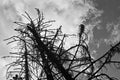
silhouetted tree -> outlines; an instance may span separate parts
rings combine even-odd
[[[79,27],[79,30],[78,35],[63,34],[61,30],[61,25],[58,29],[54,29],[50,28],[51,26],[51,22],[54,22],[54,20],[48,21],[45,22],[43,14],[38,10],[40,9],[36,9],[38,16],[37,18],[33,20],[26,11],[26,15],[27,16],[23,15],[28,19],[29,23],[18,22],[14,22],[20,26],[16,29],[14,30],[17,31],[19,34],[17,36],[13,36],[5,40],[13,40],[7,43],[9,44],[12,43],[18,43],[19,48],[17,52],[11,52],[11,54],[13,54],[17,55],[16,57],[16,61],[12,63],[10,63],[7,71],[7,75],[11,74],[12,73],[17,73],[17,75],[21,78],[19,79],[28,80],[103,80],[107,79],[112,80],[117,80],[117,78],[110,77],[109,75],[103,72],[102,71],[103,68],[106,68],[106,65],[110,65],[113,64],[118,68],[116,69],[120,69],[120,61],[114,61],[112,58],[117,54],[119,54],[120,50],[120,42],[115,45],[103,55],[96,59],[93,58],[89,50],[89,47],[87,43],[86,42],[88,37],[84,30],[85,30],[85,25],[81,24]],[[67,38],[71,36],[75,36],[79,38],[78,44],[74,45],[75,46],[70,46],[70,48],[66,49],[64,47],[65,42],[65,38]],[[82,56],[80,56],[78,58],[78,54]],[[15,68],[11,70],[11,67]],[[17,78],[15,77],[14,77],[14,80]]]

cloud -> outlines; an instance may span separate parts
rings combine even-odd
[[[0,56],[10,53],[8,52],[10,49],[10,47],[5,45],[7,42],[6,40],[6,42],[4,41],[3,40],[15,34],[14,29],[16,27],[12,27],[15,26],[13,23],[16,19],[17,21],[21,19],[21,18],[18,13],[16,9],[15,4],[10,0],[3,0],[2,2],[1,0],[0,7],[0,52],[1,50]]]
[[[85,17],[88,18],[89,21],[85,21],[88,22],[90,21],[90,23],[86,25],[87,30],[89,33],[89,39],[90,41],[93,37],[93,31],[92,31],[96,25],[100,23],[101,22],[95,19],[100,16],[101,16],[102,12],[102,11],[96,9],[95,7],[95,3],[93,3],[93,0],[84,1],[84,0],[52,0],[43,0],[45,1],[37,0],[5,0],[2,3],[2,15],[1,15],[3,19],[0,21],[3,21],[4,24],[2,26],[9,26],[9,25],[14,26],[10,24],[14,21],[21,21],[26,22],[25,18],[24,18],[20,15],[25,13],[23,12],[26,11],[31,14],[31,16],[35,17],[36,16],[36,12],[35,12],[34,8],[38,8],[43,12],[46,19],[46,20],[50,20],[53,19],[57,21],[53,24],[53,27],[59,27],[61,25],[63,26],[62,29],[64,33],[73,33],[77,34],[78,32],[78,25],[82,23],[85,19]],[[9,30],[5,28],[9,28],[7,27],[4,28],[2,27],[4,33],[5,31],[6,29],[8,33],[8,34],[11,33],[10,30]],[[93,17],[91,19],[91,15],[95,17]],[[5,25],[6,23],[7,25]],[[5,34],[7,34],[6,32]]]
[[[86,1],[86,2],[83,0],[56,0],[58,1],[54,0],[41,0],[43,1],[39,0],[40,1],[36,0],[32,1],[34,0],[5,0],[3,6],[4,13],[3,14],[8,16],[4,17],[6,18],[6,20],[14,21],[18,21],[22,20],[24,22],[28,22],[20,15],[25,13],[23,12],[26,11],[34,18],[35,16],[36,18],[36,13],[34,9],[34,8],[38,8],[43,12],[46,19],[47,20],[57,20],[55,21],[57,22],[53,23],[53,27],[57,28],[58,27],[61,25],[63,26],[62,29],[63,32],[65,33],[74,34],[72,33],[77,34],[78,32],[78,25],[82,23],[84,20],[83,16],[84,17],[91,17],[89,16],[88,16],[89,11],[93,12],[90,14],[89,15],[94,14],[95,17],[91,19],[95,21],[96,21],[95,18],[99,16],[100,16],[101,12],[100,12],[96,9],[92,0]],[[89,40],[93,38],[93,33],[92,31],[94,27],[93,26],[93,25],[97,25],[92,23],[94,22],[91,23],[86,27],[89,32],[90,32],[89,35]],[[73,38],[71,38],[70,40],[69,38],[69,42],[68,44],[77,42],[77,39]],[[6,14],[9,13],[9,15]]]
[[[26,0],[26,5],[27,3],[28,2],[27,10],[31,11],[32,14],[33,12],[34,11],[30,9],[34,9],[36,7],[40,9],[44,14],[46,19],[55,19],[56,21],[55,25],[53,25],[58,27],[59,25],[63,25],[63,31],[66,33],[76,32],[76,30],[75,30],[78,26],[78,25],[82,23],[82,18],[80,17],[86,16],[88,11],[93,8],[92,5],[88,5],[90,4],[86,2],[86,4],[84,4],[83,0],[56,0],[58,1],[54,0],[48,0],[40,1],[34,1],[34,2],[29,0],[27,1]],[[29,3],[28,1],[30,1],[30,3]],[[38,3],[36,4],[35,2],[36,2]],[[30,4],[31,2],[33,4]]]
[[[36,1],[26,0],[25,3],[29,6],[26,6],[26,11],[27,9],[30,13],[34,14],[35,13],[32,9],[34,9],[36,7],[40,9],[44,14],[45,18],[49,20],[53,19],[57,21],[53,24],[53,27],[59,27],[61,25],[63,26],[62,29],[64,33],[66,33],[73,34],[71,33],[77,34],[78,32],[78,25],[82,23],[84,21],[84,17],[88,18],[89,21],[92,21],[88,24],[86,24],[86,28],[88,32],[89,40],[92,40],[93,36],[93,30],[95,26],[96,28],[96,24],[97,25],[102,21],[98,20],[97,21],[97,17],[100,17],[103,12],[103,11],[98,10],[96,9],[94,4],[92,0],[91,0],[84,2],[84,0],[56,0],[58,1],[54,0],[51,0],[37,1],[37,3],[36,5]],[[71,43],[74,43],[78,40],[74,38],[70,38],[72,39],[69,39],[70,44]],[[92,14],[95,17],[91,17]],[[36,15],[32,15],[34,16]],[[87,20],[86,22],[88,22]],[[88,42],[89,44],[89,41]]]
[[[116,21],[118,22],[108,23],[107,25],[107,29],[110,33],[111,31],[110,36],[107,40],[106,38],[105,41],[107,44],[111,44],[109,43],[114,44],[120,41],[120,20]]]
[[[1,1],[0,8],[0,18],[1,16],[0,21],[0,33],[5,37],[6,36],[10,36],[8,35],[13,34],[13,26],[14,26],[13,22],[16,20],[19,21],[17,20],[21,20],[21,18],[18,13],[16,9],[16,7],[14,3],[10,0],[3,0],[5,1]]]
[[[1,71],[0,78],[1,80],[5,80],[6,74],[6,69],[5,65],[7,65],[9,63],[7,62],[3,59],[0,58],[0,73]]]

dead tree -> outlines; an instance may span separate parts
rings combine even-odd
[[[7,72],[7,76],[8,75],[12,73],[16,74],[24,80],[78,80],[84,80],[84,76],[87,80],[103,80],[107,79],[112,80],[116,80],[114,79],[105,73],[102,73],[101,71],[106,65],[111,64],[120,64],[120,61],[113,61],[112,58],[115,55],[120,52],[120,43],[119,43],[114,46],[107,52],[103,55],[97,59],[93,59],[89,50],[88,44],[86,43],[87,37],[87,35],[84,30],[85,30],[85,26],[84,25],[80,25],[79,27],[80,32],[76,35],[63,34],[61,30],[62,25],[57,29],[50,29],[51,25],[51,22],[55,22],[53,21],[44,21],[44,17],[42,13],[38,10],[40,9],[36,9],[37,11],[38,17],[34,20],[31,18],[27,12],[26,13],[27,16],[25,16],[29,21],[29,23],[16,22],[14,22],[20,26],[16,29],[14,30],[17,31],[19,34],[17,36],[13,36],[5,40],[9,40],[12,39],[12,41],[8,42],[8,44],[13,43],[18,43],[19,48],[18,52],[12,53],[14,52],[10,53],[13,54],[17,55],[16,58],[17,60],[9,65]],[[64,48],[65,38],[69,37],[71,36],[75,36],[79,38],[78,44],[75,45],[70,47],[71,48],[67,49]],[[10,70],[11,67],[14,67],[14,69],[15,70]],[[81,56],[79,57],[76,55],[80,54]],[[15,68],[17,65],[19,67]],[[74,52],[70,51],[73,50],[74,50]]]

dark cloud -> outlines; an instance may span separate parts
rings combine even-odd
[[[101,17],[102,24],[101,22],[100,26],[101,24],[101,27],[105,27],[108,25],[106,24],[113,23],[120,17],[120,0],[101,0],[103,1],[99,0],[96,0],[96,4],[97,4],[96,8],[100,10],[103,10],[104,11]]]

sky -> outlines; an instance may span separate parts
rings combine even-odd
[[[78,33],[78,28],[79,24],[85,23],[86,31],[88,34],[89,38],[87,42],[90,47],[90,49],[91,53],[95,55],[95,57],[97,57],[103,54],[110,48],[110,44],[114,44],[120,41],[120,0],[0,0],[1,1],[0,4],[0,57],[2,57],[9,54],[9,52],[14,45],[6,45],[7,42],[3,40],[11,36],[16,34],[17,33],[13,31],[16,27],[16,25],[12,22],[17,21],[27,22],[25,18],[21,15],[25,13],[26,10],[34,19],[36,17],[36,13],[35,8],[39,8],[42,13],[43,11],[44,16],[46,19],[47,20],[56,20],[56,22],[52,24],[54,28],[58,28],[61,24],[63,26],[62,29],[63,33],[76,34]],[[4,74],[0,74],[0,79],[5,80],[5,64],[9,63],[9,61],[4,59],[0,58],[0,71]],[[69,42],[68,41],[68,45],[74,45],[76,41],[76,39],[71,38]]]

